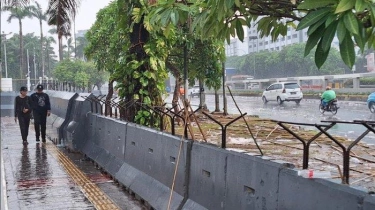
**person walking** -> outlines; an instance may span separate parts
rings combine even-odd
[[[15,118],[15,123],[18,120],[20,128],[23,144],[26,145],[28,144],[27,138],[28,136],[29,127],[31,115],[31,107],[30,105],[31,101],[29,96],[27,96],[27,88],[23,86],[23,87],[20,88],[20,95],[15,98],[14,108]]]
[[[46,124],[47,116],[50,116],[51,110],[49,95],[43,92],[43,85],[39,84],[36,88],[36,92],[34,93],[30,96],[32,103],[33,112],[34,120],[35,133],[36,137],[36,141],[39,142],[40,140],[40,134],[42,138],[42,142],[46,142]]]

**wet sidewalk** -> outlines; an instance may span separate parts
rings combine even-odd
[[[49,140],[45,143],[36,143],[33,125],[30,126],[28,139],[29,143],[26,147],[23,145],[19,129],[19,125],[14,122],[12,118],[1,118],[1,135],[2,147],[1,147],[3,167],[6,185],[6,196],[2,198],[2,209],[6,207],[11,210],[26,209],[118,209],[106,195],[79,170],[72,161]]]

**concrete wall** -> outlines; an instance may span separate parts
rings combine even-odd
[[[1,113],[1,117],[6,117],[6,116],[10,117],[14,117],[14,103],[15,97],[19,94],[16,92],[2,92],[0,93],[1,97],[1,105],[0,109]]]
[[[47,133],[48,138],[60,142],[64,139],[63,132],[63,128],[67,125],[69,116],[72,112],[71,111],[72,103],[78,95],[77,93],[68,92],[54,91],[44,91],[49,95],[51,104],[51,116],[47,118],[47,130],[46,135]]]
[[[110,174],[115,179],[149,203],[155,209],[183,209],[199,210],[204,209],[286,209],[290,210],[309,209],[331,209],[350,210],[354,209],[365,210],[375,209],[375,197],[365,191],[323,179],[307,179],[297,176],[296,170],[291,169],[279,162],[274,162],[257,157],[217,148],[216,146],[186,140],[142,126],[90,113],[88,106],[70,110],[69,116],[80,116],[81,119],[74,118],[74,123],[80,123],[85,135],[70,131],[67,129],[63,132],[71,132],[72,141],[83,142],[69,145],[83,145],[77,148],[84,153]],[[169,199],[172,190],[172,200]],[[174,177],[176,167],[178,169]]]

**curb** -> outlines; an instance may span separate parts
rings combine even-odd
[[[6,189],[5,173],[4,167],[3,156],[2,150],[3,148],[1,147],[0,155],[1,163],[1,195],[1,210],[8,210],[7,192]]]

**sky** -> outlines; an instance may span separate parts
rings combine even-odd
[[[112,0],[81,0],[80,6],[78,9],[78,13],[76,17],[76,32],[79,30],[86,30],[90,28],[94,23],[96,19],[96,13],[101,9],[108,5]],[[19,34],[19,29],[18,20],[15,19],[8,23],[7,20],[9,16],[9,12],[3,11],[1,13],[1,33],[9,34],[10,32]],[[22,21],[23,29],[23,34],[31,33],[35,33],[36,36],[40,36],[40,31],[39,20],[35,18],[31,19],[27,18]],[[48,25],[45,21],[43,24],[43,34],[45,37],[47,33],[50,37],[52,35],[48,33],[48,30],[52,29],[52,26],[48,26]],[[44,11],[46,11],[48,4],[48,0],[35,0],[40,4]],[[57,42],[57,35],[54,35],[56,40]],[[8,39],[12,34],[7,36]],[[55,49],[56,52],[57,45],[56,44]]]

